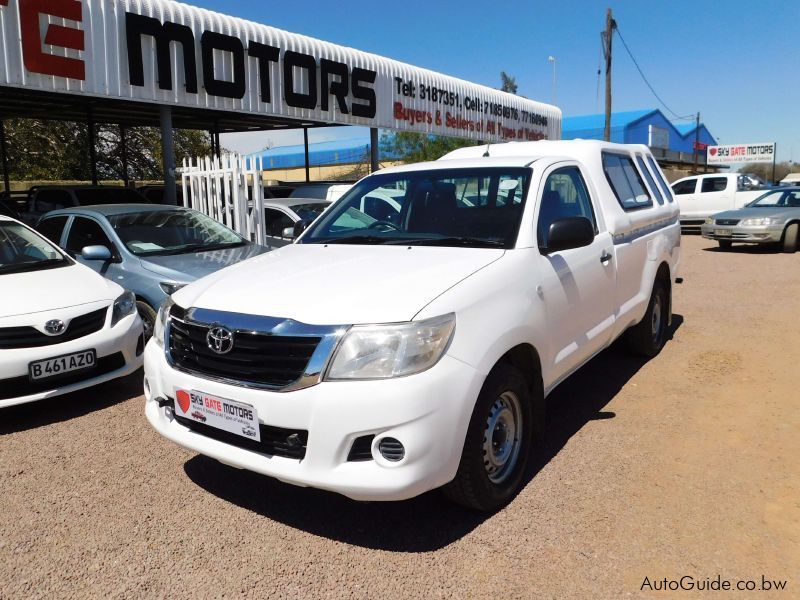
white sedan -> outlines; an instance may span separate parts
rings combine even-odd
[[[107,280],[90,269],[77,263],[55,246],[30,228],[11,218],[0,216],[0,408],[60,395],[130,374],[142,365],[144,344],[141,321],[136,310],[135,297],[115,283]]]

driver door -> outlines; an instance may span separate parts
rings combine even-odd
[[[554,383],[560,381],[609,343],[613,330],[616,275],[613,241],[604,224],[598,220],[595,207],[579,165],[560,162],[545,173],[543,186],[539,191],[537,211],[537,241],[542,255],[540,287],[536,290],[543,299],[547,316],[550,346],[548,356]],[[549,227],[555,220],[568,217],[585,217],[591,221],[595,229],[594,239],[590,245],[549,253],[546,249]]]

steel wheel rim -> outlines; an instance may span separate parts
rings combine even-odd
[[[511,476],[518,461],[523,430],[521,402],[516,394],[510,391],[505,391],[494,402],[490,408],[487,418],[483,441],[483,458],[485,470],[490,481],[495,484],[500,484]]]

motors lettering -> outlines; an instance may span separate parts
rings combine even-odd
[[[248,60],[254,60],[257,68],[260,100],[265,103],[273,102],[271,84],[274,76],[272,68],[277,67],[277,74],[281,79],[284,100],[289,107],[328,111],[336,109],[341,113],[366,118],[375,118],[377,105],[375,91],[372,86],[377,78],[376,71],[350,66],[342,62],[326,59],[317,60],[314,56],[289,50],[284,51],[281,60],[281,48],[252,41],[247,42],[247,49],[241,38],[205,30],[200,39],[200,55],[203,85],[207,93],[213,96],[240,99],[246,94]],[[170,46],[175,43],[181,46],[183,79],[187,93],[198,93],[197,63],[194,34],[188,26],[167,22],[161,23],[157,18],[127,12],[125,26],[130,84],[136,86],[145,86],[142,40],[147,35],[155,40],[158,87],[163,90],[173,90],[173,76],[170,58]],[[230,80],[218,79],[215,73],[215,56],[225,55],[233,66]]]
[[[205,396],[195,392],[190,392],[191,404],[213,411],[222,415],[228,415],[250,421],[254,421],[253,411],[249,408],[240,406],[226,402],[222,399]]]

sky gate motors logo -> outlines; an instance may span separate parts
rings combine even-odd
[[[377,110],[376,94],[373,88],[377,75],[376,71],[289,50],[282,52],[278,47],[251,41],[246,46],[240,38],[206,30],[200,37],[200,57],[203,86],[208,95],[242,100],[246,93],[248,58],[257,61],[260,100],[268,104],[272,102],[270,69],[273,62],[278,65],[284,100],[289,107],[333,111],[332,97],[340,113],[371,119],[375,117]],[[52,54],[45,47],[85,52],[85,32],[80,28],[48,24],[43,39],[39,17],[47,15],[81,23],[84,19],[81,0],[18,0],[24,66],[30,72],[81,80],[86,78],[84,59]],[[126,39],[129,82],[134,86],[145,86],[142,38],[149,37],[154,40],[156,59],[156,77],[159,90],[173,90],[173,77],[170,53],[173,44],[181,46],[182,64],[186,93],[198,94],[196,42],[192,29],[184,25],[128,12],[125,16],[124,33]],[[218,79],[215,74],[215,54],[225,56],[234,66],[231,80]],[[0,0],[0,6],[7,6],[10,0]]]

